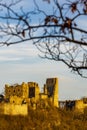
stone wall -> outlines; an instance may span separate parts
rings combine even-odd
[[[32,99],[33,97],[33,101],[34,99],[36,103],[39,99],[40,88],[38,84],[34,82],[28,82],[28,98]]]
[[[48,100],[49,98],[52,102],[52,103],[55,107],[59,107],[58,102],[58,79],[56,78],[50,78],[46,80],[46,84],[44,89],[46,93],[46,88],[47,90]]]
[[[23,115],[24,116],[28,115],[28,105],[26,104],[21,105],[13,104],[6,104],[6,102],[3,106],[4,110],[4,114],[7,115]]]
[[[5,97],[7,98],[11,98],[9,97],[14,96],[23,97],[24,96],[24,91],[25,93],[24,88],[25,86],[23,82],[21,85],[15,84],[17,85],[11,85],[11,86],[6,84],[5,87]],[[27,90],[27,86],[26,84],[26,88]],[[26,94],[25,95],[27,95],[27,91]]]
[[[87,106],[87,103],[83,103],[85,102],[82,100],[76,100],[75,107],[76,110],[82,112],[84,112],[84,110]]]

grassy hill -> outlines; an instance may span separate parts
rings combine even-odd
[[[87,130],[87,108],[84,113],[84,114],[73,111],[59,110],[61,109],[53,108],[54,107],[50,108],[44,109],[39,109],[35,110],[29,109],[29,115],[24,117],[22,116],[14,116],[0,115],[0,130]]]

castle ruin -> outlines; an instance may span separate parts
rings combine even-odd
[[[77,100],[59,101],[58,96],[58,79],[56,78],[50,78],[46,79],[46,82],[43,87],[43,92],[40,92],[40,88],[38,84],[39,83],[34,82],[30,82],[26,83],[24,81],[21,85],[17,84],[11,85],[6,84],[5,87],[5,95],[0,95],[0,114],[11,115],[28,115],[29,111],[28,110],[30,106],[34,110],[39,108],[43,109],[46,108],[50,106],[53,106],[62,109],[71,110],[75,109],[74,110],[81,112],[84,112],[84,109],[87,108],[87,99],[85,96],[83,99]]]
[[[38,107],[42,107],[43,109],[43,106],[46,107],[48,106],[48,102],[50,102],[50,104],[58,108],[59,107],[58,102],[58,79],[56,78],[50,78],[46,80],[46,84],[44,84],[43,91],[41,94],[40,89],[40,88],[38,84],[39,83],[33,82],[29,82],[27,83],[23,82],[20,86],[19,84],[11,85],[6,84],[5,87],[5,89],[4,102],[0,103],[0,109],[2,109],[2,113],[7,114],[14,115],[18,114],[22,114],[27,115],[28,111],[28,107],[33,107],[31,108],[36,109]]]

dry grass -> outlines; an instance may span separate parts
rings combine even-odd
[[[55,108],[49,108],[45,109],[41,109],[35,110],[29,109],[29,115],[24,117],[22,116],[12,116],[0,115],[0,130],[87,130],[87,108],[84,113],[85,114],[75,112],[73,111],[60,110]]]

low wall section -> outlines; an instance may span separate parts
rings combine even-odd
[[[26,104],[21,105],[9,104],[2,104],[0,110],[1,108],[1,110],[0,114],[11,115],[24,115],[24,116],[28,115],[28,105]]]

